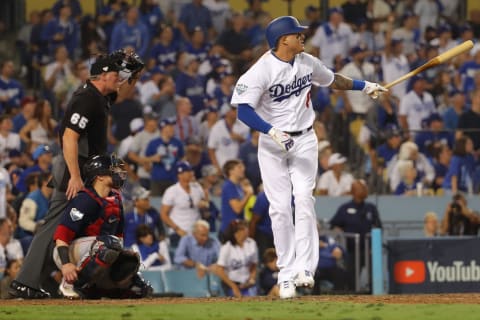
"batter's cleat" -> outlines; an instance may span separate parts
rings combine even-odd
[[[300,272],[295,276],[294,281],[296,286],[298,287],[302,287],[313,288],[315,283],[313,275],[310,271],[306,270]]]
[[[295,284],[294,282],[290,280],[291,281],[284,281],[279,284],[279,297],[282,299],[290,299],[296,297],[296,289]]]
[[[47,299],[51,297],[49,293],[42,289],[35,289],[25,285],[15,280],[13,280],[8,290],[9,295],[13,297],[13,298],[28,299]]]
[[[62,279],[62,281],[59,287],[60,294],[65,298],[72,300],[80,299],[81,297],[78,292],[75,291],[74,286],[74,285],[69,283],[64,280],[66,279]]]

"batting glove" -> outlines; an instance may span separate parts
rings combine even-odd
[[[277,144],[285,151],[287,151],[293,147],[294,143],[294,142],[290,135],[277,129],[273,127],[269,130],[269,132],[268,133]]]
[[[388,90],[377,83],[373,83],[371,82],[365,81],[365,86],[362,91],[368,95],[373,99],[377,99],[379,95],[380,92],[387,92]]]

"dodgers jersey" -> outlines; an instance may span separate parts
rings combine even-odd
[[[321,86],[329,86],[334,80],[334,73],[324,65],[322,61],[306,53],[297,54],[292,62],[285,62],[276,57],[272,51],[268,51],[244,74],[240,77],[235,87],[231,102],[233,105],[248,104],[254,108],[260,117],[273,126],[283,131],[298,131],[310,127],[313,123],[315,116],[311,101],[310,92],[312,83]]]

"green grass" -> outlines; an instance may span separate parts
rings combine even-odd
[[[131,301],[125,301],[125,305],[98,302],[97,304],[81,304],[74,302],[58,300],[59,305],[32,305],[25,301],[14,305],[0,304],[0,319],[17,320],[21,319],[36,320],[53,320],[57,319],[68,320],[82,319],[95,320],[140,320],[200,319],[229,320],[237,319],[244,320],[274,320],[314,319],[359,320],[363,319],[374,320],[393,320],[400,319],[404,320],[431,319],[460,319],[464,320],[480,318],[480,305],[452,304],[409,304],[357,303],[302,301],[300,300],[282,301],[208,301],[191,303],[169,304],[137,304]]]

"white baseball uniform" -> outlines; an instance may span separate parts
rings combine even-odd
[[[315,199],[312,194],[316,181],[318,159],[318,142],[314,132],[311,128],[315,117],[310,96],[312,81],[321,86],[329,86],[334,80],[334,74],[320,60],[306,53],[296,55],[293,62],[285,62],[277,58],[271,51],[267,51],[238,81],[232,99],[232,105],[247,104],[253,107],[260,117],[279,130],[298,133],[291,135],[295,145],[287,152],[283,151],[269,135],[261,134],[259,142],[258,157],[265,191],[270,203],[269,213],[272,221],[272,226],[280,271],[278,278],[278,283],[291,280],[297,273],[306,270],[315,273],[319,255],[319,243],[314,205]],[[292,192],[295,200],[295,226],[292,217]]]
[[[406,56],[402,54],[397,57],[392,55],[388,57],[383,53],[381,63],[382,67],[383,75],[385,83],[389,83],[399,78],[404,75],[410,71],[410,67]],[[407,87],[408,81],[404,81],[394,86],[390,89],[393,94],[399,98],[403,97],[407,92]]]

